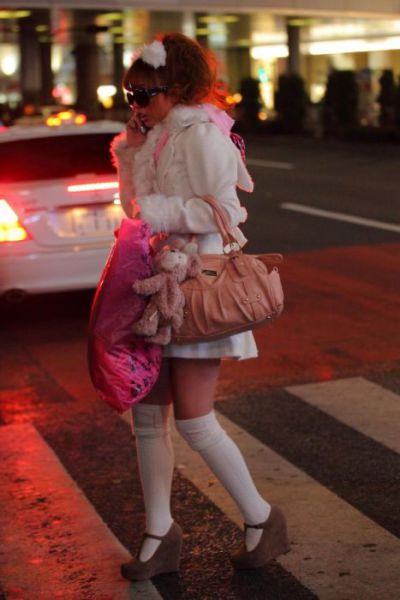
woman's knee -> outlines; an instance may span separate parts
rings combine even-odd
[[[192,449],[199,452],[205,451],[220,442],[226,434],[217,419],[214,411],[212,410],[207,414],[196,418],[186,419],[176,419],[176,429]]]
[[[218,379],[220,367],[220,359],[171,359],[170,377],[175,416],[178,419],[187,419],[194,418],[206,415],[213,409],[215,390]]]
[[[133,433],[139,437],[153,438],[168,435],[169,431],[169,418],[171,410],[171,405],[165,405],[147,404],[139,403],[133,407],[132,411],[133,421]]]

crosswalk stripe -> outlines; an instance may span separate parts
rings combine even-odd
[[[291,553],[279,559],[280,563],[304,585],[325,600],[335,600],[339,597],[351,599],[376,597],[375,590],[385,590],[385,600],[397,600],[398,574],[400,570],[400,544],[396,537],[364,515],[319,483],[226,418],[220,415],[221,422],[243,451],[261,494],[270,501],[280,505],[287,515],[290,528],[290,537],[293,543]],[[182,474],[234,521],[240,526],[243,520],[235,505],[197,454],[191,452],[176,432],[174,438],[177,466]],[[36,347],[35,352],[62,385],[78,398],[82,388],[76,393],[59,360],[55,361],[51,348]],[[82,360],[77,352],[74,372],[87,379],[82,367]],[[93,396],[93,390],[86,383],[88,397]],[[129,414],[125,412],[124,419],[130,421]]]
[[[287,387],[286,390],[337,419],[342,422],[393,450],[400,453],[400,396],[362,377],[355,377],[346,379],[291,386]]]
[[[131,556],[112,533],[65,470],[52,450],[31,424],[19,424],[0,427],[0,528],[2,544],[0,559],[1,585],[6,595],[10,592],[10,597],[35,598],[42,600],[90,598],[117,598],[121,600],[132,598],[133,586],[119,575],[119,565]],[[136,589],[142,598],[149,599],[162,598],[150,582],[138,584]]]
[[[398,600],[398,574],[400,570],[400,543],[398,539],[341,499],[225,417],[219,415],[220,423],[241,448],[261,495],[284,510],[289,523],[292,551],[279,559],[280,564],[291,573],[306,587],[325,600],[336,600],[340,598],[372,598],[371,591],[376,589],[376,578],[379,573],[379,589],[385,590],[385,600]],[[177,464],[183,475],[191,481],[238,525],[242,525],[242,518],[233,502],[216,481],[214,476],[196,453],[190,451],[175,431],[174,440]]]

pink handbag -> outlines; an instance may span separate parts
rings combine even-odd
[[[197,276],[187,278],[180,286],[185,297],[184,318],[181,327],[173,332],[173,342],[179,344],[198,343],[216,340],[261,326],[272,321],[280,315],[283,309],[284,297],[278,267],[284,258],[279,254],[250,255],[244,253],[235,237],[226,212],[213,196],[207,195],[201,198],[212,207],[217,225],[222,237],[224,254],[212,254],[200,255],[201,269]]]
[[[147,343],[132,333],[132,324],[142,316],[146,301],[132,290],[132,283],[138,279],[142,279],[151,275],[151,260],[149,243],[150,227],[141,220],[123,219],[120,228],[116,233],[116,239],[98,285],[92,305],[89,323],[88,352],[88,364],[92,382],[100,398],[120,413],[125,411],[145,397],[150,392],[158,377],[162,355],[161,346]]]

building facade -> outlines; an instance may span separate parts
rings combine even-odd
[[[349,69],[357,72],[366,107],[366,119],[373,118],[368,112],[376,95],[379,77],[384,70],[392,70],[396,77],[400,76],[400,4],[391,0],[370,1],[366,0],[274,0],[243,2],[210,1],[203,4],[191,1],[120,2],[116,0],[31,2],[15,2],[11,0],[0,11],[0,105],[33,105],[72,104],[89,113],[95,106],[105,109],[123,104],[120,82],[134,50],[161,31],[181,31],[198,40],[217,54],[224,69],[222,75],[233,93],[238,92],[242,79],[251,76],[259,80],[266,113],[274,110],[274,96],[279,75],[289,70],[302,74],[311,102],[318,103],[324,95],[328,75],[331,69]]]

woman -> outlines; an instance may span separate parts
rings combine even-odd
[[[229,137],[232,120],[220,107],[224,102],[218,91],[214,72],[205,53],[198,44],[180,33],[166,35],[143,48],[135,57],[123,80],[132,114],[126,130],[113,141],[112,152],[119,173],[121,203],[128,217],[140,217],[152,227],[152,247],[159,248],[168,243],[173,235],[189,239],[196,233],[200,253],[223,253],[223,244],[210,207],[200,197],[212,194],[227,211],[237,238],[244,244],[246,240],[237,227],[246,220],[246,210],[240,206],[236,191],[237,186],[250,193],[254,187],[238,150]],[[133,409],[134,430],[146,513],[146,531],[137,558],[122,566],[122,573],[127,579],[138,580],[178,570],[183,532],[171,516],[170,499],[174,461],[168,425],[169,410],[173,404],[177,430],[194,450],[199,453],[236,502],[245,519],[245,538],[243,546],[230,557],[235,568],[246,569],[263,565],[288,549],[286,523],[281,511],[264,500],[257,491],[239,449],[220,426],[213,410],[214,394],[222,358],[244,359],[257,357],[257,349],[251,331],[209,343],[166,346],[160,377],[151,394]]]

